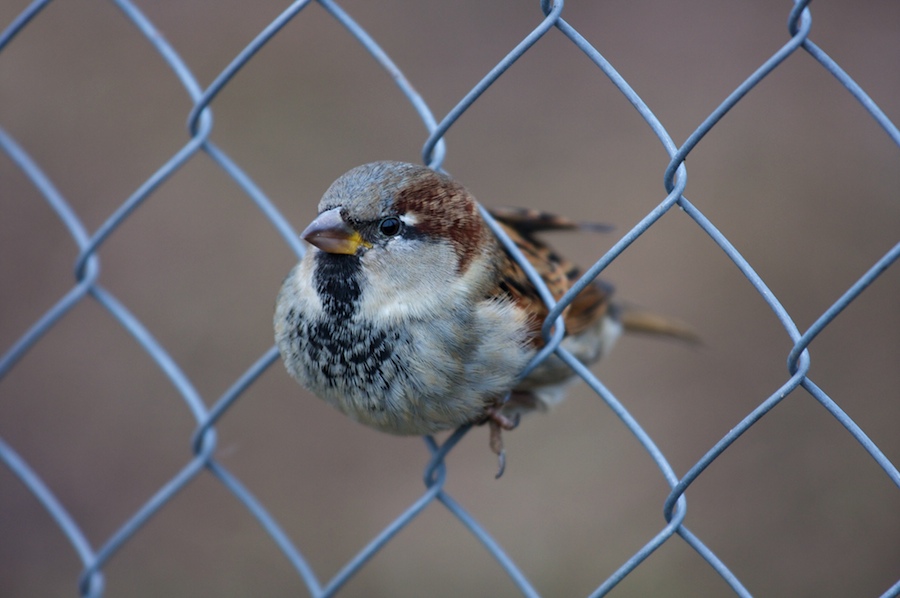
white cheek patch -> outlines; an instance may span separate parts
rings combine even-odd
[[[307,254],[296,267],[296,272],[292,277],[290,281],[291,289],[295,296],[297,301],[302,303],[305,309],[315,313],[323,311],[322,301],[314,287],[313,282],[315,265],[314,262],[314,254],[316,250],[309,250]]]
[[[405,239],[401,237],[394,240],[390,247],[365,253],[362,258],[365,277],[360,303],[360,314],[370,318],[393,323],[407,319],[436,318],[467,294],[466,281],[455,276],[458,258],[448,242],[425,242],[415,239]]]

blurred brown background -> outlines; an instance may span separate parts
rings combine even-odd
[[[689,155],[687,196],[735,244],[804,330],[899,239],[900,151],[843,88],[804,52],[798,52],[753,90]],[[801,389],[789,396],[712,465],[689,490],[687,524],[758,596],[873,596],[900,580],[900,491],[848,433]],[[449,132],[446,167],[486,204],[551,208],[577,218],[615,223],[614,234],[554,237],[556,245],[588,266],[664,198],[666,155],[649,129],[598,69],[555,29],[499,80]],[[0,383],[0,434],[37,470],[97,548],[189,460],[193,418],[175,391],[133,340],[95,302],[78,304]],[[111,2],[54,2],[0,54],[0,124],[22,144],[60,189],[91,231],[187,141],[188,97],[158,55]],[[450,456],[447,490],[478,518],[545,596],[587,595],[664,526],[661,507],[669,489],[653,462],[602,401],[580,384],[556,414],[529,419],[507,438],[509,469],[498,482],[485,430],[474,430]],[[200,153],[153,194],[101,248],[101,284],[129,307],[178,362],[209,405],[272,344],[271,317],[275,293],[296,257],[228,176]],[[693,322],[705,341],[701,348],[629,337],[595,371],[652,436],[680,475],[787,378],[788,337],[760,297],[714,243],[683,213],[673,209],[605,271],[622,297]],[[213,140],[244,168],[298,229],[306,225],[330,180],[356,164],[377,159],[417,160],[427,133],[409,104],[364,50],[315,3],[272,40],[215,100]],[[352,423],[300,389],[276,363],[220,422],[217,457],[269,508],[324,582],[420,495],[427,453],[421,439],[384,436]],[[720,101],[787,40],[788,1],[569,1],[563,15],[615,65],[680,143]],[[208,474],[191,483],[117,553],[105,568],[108,596],[305,596],[301,580],[247,511]],[[538,1],[347,1],[342,4],[397,62],[440,118],[542,18]],[[895,264],[812,344],[810,377],[845,409],[895,464],[900,460],[900,270]],[[0,157],[0,350],[4,351],[71,287],[76,248],[57,218],[6,155]],[[405,529],[346,586],[341,596],[514,596],[517,590],[477,541],[437,503]],[[81,566],[73,549],[32,496],[5,467],[0,467],[0,596],[74,596]],[[895,122],[900,118],[900,7],[896,1],[814,2],[812,38],[854,77]],[[205,86],[286,6],[286,2],[142,2],[147,14]],[[728,596],[728,586],[677,537],[653,555],[612,593],[616,596]],[[28,4],[15,0],[0,4],[3,28]]]

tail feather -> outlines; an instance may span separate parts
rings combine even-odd
[[[630,305],[615,304],[614,308],[616,315],[626,332],[643,333],[674,338],[694,344],[698,344],[702,341],[696,331],[688,324],[678,319],[649,311]]]

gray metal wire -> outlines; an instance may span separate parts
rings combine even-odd
[[[563,18],[564,1],[542,2],[543,19],[439,121],[420,94],[374,39],[332,0],[317,0],[319,4],[369,52],[393,80],[421,118],[428,135],[422,151],[423,162],[438,170],[447,151],[444,136],[501,74],[553,30],[560,32],[591,60],[641,115],[671,158],[663,177],[667,196],[587,271],[579,283],[555,305],[536,274],[529,274],[552,308],[544,328],[549,343],[530,368],[554,351],[602,398],[653,459],[671,490],[664,504],[665,525],[596,589],[591,596],[604,596],[664,544],[677,536],[698,553],[740,597],[752,595],[724,562],[684,525],[687,510],[686,491],[711,464],[766,413],[801,386],[860,443],[894,484],[900,488],[899,471],[856,423],[809,377],[809,343],[874,281],[900,258],[900,242],[887,252],[806,330],[802,332],[762,278],[706,216],[684,196],[687,174],[685,159],[722,117],[788,57],[801,50],[808,53],[850,92],[893,141],[900,146],[900,131],[862,89],[826,53],[808,38],[813,24],[807,0],[787,7],[789,41],[747,78],[679,146],[643,100],[588,40]],[[603,383],[559,345],[562,335],[560,314],[576,294],[675,205],[691,218],[722,250],[757,291],[781,323],[793,344],[787,359],[788,379],[737,424],[682,476],[678,475],[651,437]],[[111,557],[141,532],[145,523],[201,474],[209,474],[246,507],[287,558],[314,597],[333,596],[400,531],[435,501],[441,504],[478,539],[525,596],[539,596],[526,575],[470,514],[444,490],[447,470],[445,458],[469,430],[462,427],[440,446],[431,438],[424,439],[432,457],[424,473],[425,491],[407,510],[379,533],[331,579],[323,582],[278,523],[244,485],[215,458],[217,422],[277,358],[276,348],[268,349],[209,409],[177,362],[120,300],[100,283],[98,250],[144,200],[191,159],[204,152],[240,187],[299,257],[304,250],[293,228],[249,176],[208,137],[214,125],[210,104],[234,76],[312,0],[296,0],[268,26],[204,89],[173,46],[158,31],[134,1],[116,0],[115,4],[160,55],[189,96],[193,105],[186,121],[191,139],[122,203],[97,230],[91,232],[34,160],[10,135],[0,129],[0,147],[24,173],[64,225],[80,250],[75,265],[76,283],[0,357],[0,380],[11,371],[23,356],[80,302],[95,301],[138,343],[169,380],[196,421],[191,459],[104,542],[95,546],[87,538],[76,520],[31,467],[8,442],[0,440],[0,458],[30,491],[64,533],[84,566],[77,588],[82,596],[100,597],[104,591],[104,568]],[[0,53],[38,16],[51,0],[34,1],[0,34]],[[485,211],[488,223],[524,267],[528,264]],[[900,580],[882,595],[900,596]],[[556,321],[556,334],[549,332]]]

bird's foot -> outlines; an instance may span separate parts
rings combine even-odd
[[[513,430],[518,426],[520,418],[518,413],[512,418],[505,416],[501,411],[501,406],[496,406],[488,409],[487,415],[485,421],[489,424],[490,432],[489,444],[491,449],[498,457],[498,471],[494,479],[499,479],[505,471],[506,461],[502,435],[503,430]]]

